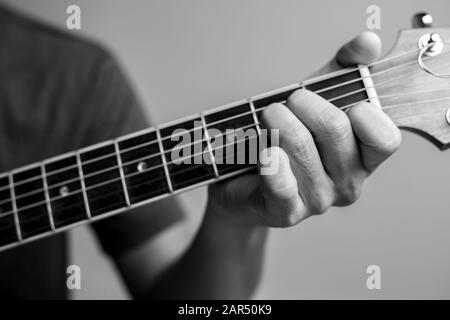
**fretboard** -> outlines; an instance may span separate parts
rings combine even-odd
[[[260,119],[261,111],[268,105],[275,102],[284,102],[295,90],[304,87],[317,93],[339,108],[345,109],[361,101],[370,100],[376,104],[376,96],[368,67],[341,71],[312,81],[296,84],[240,101],[155,128],[151,128],[88,147],[5,173],[0,176],[0,251],[41,237],[59,232],[82,223],[101,219],[162,198],[255,169],[255,163],[248,154],[248,145],[251,140],[259,140],[261,136]],[[214,143],[220,135],[225,136],[227,129],[245,129],[246,135],[243,139],[225,143],[218,146]],[[189,154],[182,159],[174,160],[174,155]],[[230,152],[222,152],[231,146],[234,151]],[[244,161],[239,161],[241,154],[245,153]],[[237,147],[244,142],[244,150]]]

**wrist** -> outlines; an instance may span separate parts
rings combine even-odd
[[[245,211],[239,212],[230,212],[210,201],[208,201],[204,218],[199,233],[199,237],[206,238],[208,242],[214,243],[222,246],[224,245],[239,246],[242,248],[253,247],[265,242],[268,231],[268,227],[261,225],[244,222],[245,219],[235,218],[238,216],[247,214]]]

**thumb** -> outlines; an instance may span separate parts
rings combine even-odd
[[[341,48],[338,52],[335,59],[337,63],[343,67],[346,67],[357,64],[368,64],[374,61],[379,57],[381,50],[381,40],[376,34],[372,32],[367,31],[360,34]]]
[[[342,47],[341,47],[332,61],[312,75],[314,76],[318,76],[332,72],[350,66],[360,64],[368,64],[374,61],[379,57],[381,50],[381,41],[377,34],[367,31],[360,34]]]

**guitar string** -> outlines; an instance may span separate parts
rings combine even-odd
[[[319,79],[320,81],[330,79],[338,72],[342,72],[338,75],[344,75],[361,69],[357,68],[353,69],[347,69],[341,70],[325,75],[310,79],[309,79],[302,83],[297,86],[301,87],[303,85],[308,85],[309,82],[313,83],[317,80],[314,79]],[[396,56],[391,57],[379,60],[371,64],[367,65],[367,67],[374,66],[382,63],[387,62],[408,54],[413,53],[419,49],[409,51],[405,52]],[[326,87],[320,90],[315,92],[327,91],[329,89],[334,88],[338,86],[343,86],[350,82],[358,81],[364,78],[370,78],[370,76],[362,77],[336,85],[330,87]],[[105,155],[85,161],[84,164],[90,163],[103,157],[110,157],[113,153]],[[402,65],[397,66],[389,68],[377,73],[377,74],[392,70]],[[135,146],[130,148],[122,150],[122,152],[125,152],[139,146]],[[155,143],[159,140],[154,140],[146,143]],[[163,139],[172,137],[171,136],[167,136],[163,138]],[[74,165],[70,167],[76,168],[78,166]],[[372,77],[376,75],[376,74],[371,74]],[[23,180],[19,182],[25,183]],[[53,173],[53,171],[48,173],[48,174]],[[284,89],[281,88],[277,90]],[[59,169],[54,171],[59,171]],[[413,63],[416,61],[412,61]],[[214,110],[209,111],[215,111]]]
[[[380,74],[405,66],[416,63],[416,60],[393,67],[371,74],[370,76],[357,78],[337,85],[323,88],[312,92],[318,93],[344,86],[350,83],[359,81],[365,78],[375,77]],[[418,48],[392,57],[379,60],[364,67],[369,67],[373,66],[396,59],[411,53],[417,52]],[[320,79],[320,81],[332,79],[332,72],[330,74],[306,80],[305,82],[299,84],[298,87],[299,88],[309,85],[305,83],[314,83],[315,79]],[[140,148],[146,145],[150,145],[158,142],[158,139],[147,142],[119,151],[119,153],[122,154],[135,149]],[[52,175],[60,173],[71,169],[78,168],[77,164],[51,171],[46,173],[47,178]],[[83,162],[84,165],[114,156],[116,156],[116,153],[109,153]],[[32,181],[41,179],[41,175],[39,175],[19,181],[13,185],[17,186],[27,183]],[[359,70],[361,68],[355,68],[348,70],[342,70],[340,71],[346,71],[339,75],[339,76]],[[229,118],[225,118],[207,125],[210,126],[222,122],[229,121]],[[161,141],[174,137],[170,135],[162,138]],[[9,188],[9,186],[0,187],[0,192]],[[194,131],[199,128],[194,128],[186,131]],[[364,88],[352,93],[354,94],[359,91],[364,91]],[[244,115],[237,115],[232,117],[239,117]],[[351,96],[352,92],[345,94]],[[337,99],[340,97],[336,97],[332,99]]]
[[[119,193],[123,194],[123,190],[118,190],[106,194],[102,194],[101,196],[93,198],[92,200],[97,199],[105,198],[106,196],[114,194]],[[67,210],[71,208],[79,205],[82,204],[84,205],[84,201],[72,204],[68,206],[63,207],[62,210]],[[150,181],[146,181],[139,184],[136,184],[132,186],[128,189],[133,189],[142,185],[149,183],[149,182]],[[24,219],[20,220],[25,223],[30,220],[34,217],[29,217],[29,219]],[[150,182],[155,182],[153,181],[165,179],[165,176],[158,179],[154,179]],[[237,154],[233,154],[226,157],[226,159],[230,157],[231,156],[235,156],[240,153],[238,152]],[[259,137],[257,136],[252,136],[254,137],[250,137],[247,141],[253,138]],[[190,170],[193,168],[191,167],[184,170],[183,171]],[[444,100],[442,99],[435,99],[432,101],[440,100]],[[3,217],[7,214],[2,214],[0,217]],[[106,206],[101,209],[106,210]],[[175,174],[175,175],[180,173],[182,171],[180,171]],[[392,107],[396,105],[392,105],[388,107]],[[427,102],[432,100],[425,100]],[[69,226],[70,224],[69,222],[69,224],[64,226]],[[449,99],[450,97],[448,98],[445,99]],[[235,143],[239,143],[239,140],[238,142]],[[356,104],[358,103],[353,103]],[[241,142],[243,141],[242,139]],[[99,213],[102,214],[104,213]]]
[[[141,186],[158,181],[166,179],[165,174],[164,176],[157,178],[149,180],[136,184],[134,184],[128,187],[127,190],[132,190]],[[115,190],[111,192],[104,193],[96,197],[91,198],[90,201],[94,201],[100,199],[105,198],[111,195],[118,194],[123,195],[124,190],[122,188],[119,190]],[[213,149],[213,151],[223,148],[229,145],[237,144],[241,142],[247,142],[252,139],[260,137],[256,135],[241,140],[235,141]],[[60,208],[60,210],[66,210],[82,205],[84,206],[85,202],[83,201],[79,201]],[[450,96],[445,98],[423,100],[416,103],[423,103],[439,101],[446,100],[450,99]],[[176,172],[171,176],[175,176],[186,171],[194,170],[196,169],[192,167],[190,167]],[[142,172],[138,172],[125,176],[128,177],[133,176],[139,174],[152,171],[154,168],[149,168]],[[242,154],[242,150],[240,151],[229,155],[225,157],[225,161],[231,157],[236,157],[240,154]],[[390,105],[386,106],[388,108],[396,107],[400,105],[406,105],[404,104],[398,104],[394,105]],[[69,194],[72,196],[84,190],[78,190]],[[21,219],[24,223],[32,219],[34,217],[28,217],[28,219]],[[109,183],[112,183],[112,181],[120,181],[121,177],[110,180]],[[199,154],[195,154],[188,157],[184,157],[184,159],[193,158]],[[41,203],[35,204],[35,206],[42,205],[46,203],[46,201],[41,201]],[[0,218],[1,218],[9,214],[0,214]],[[201,155],[202,154],[209,153],[209,151],[202,151]],[[195,180],[196,178],[189,180],[188,179],[188,183]],[[159,195],[168,194],[171,192],[166,192]],[[49,201],[57,201],[54,198]],[[97,186],[91,186],[92,188],[99,187]],[[103,207],[102,210],[106,210],[106,207]],[[360,102],[357,102],[352,104],[355,105]],[[25,207],[20,209],[25,211]],[[247,153],[246,148],[243,152]],[[205,176],[208,178],[213,178],[214,176],[209,177]],[[106,185],[106,182],[101,183]],[[256,164],[252,165],[256,167]],[[259,125],[260,123],[254,124]],[[69,195],[63,196],[65,197]],[[111,206],[115,206],[114,204]]]
[[[208,142],[208,139],[204,138],[189,144],[179,146],[163,152],[144,156],[127,162],[124,162],[120,165],[113,165],[91,173],[82,175],[84,180],[116,169],[122,169],[126,166],[143,161],[147,161],[157,157],[165,156],[169,153],[174,153],[172,152],[194,146],[197,144]],[[76,178],[67,179],[50,185],[46,188],[40,188],[18,195],[16,195],[15,200],[19,200],[41,192],[50,191],[59,187],[65,186],[71,183],[81,181],[81,177],[74,177]],[[235,116],[226,119],[226,121],[255,113],[256,114],[263,111],[264,108],[256,111],[251,111]],[[240,127],[235,129],[244,130],[258,125],[253,123],[252,124]],[[225,132],[221,132],[221,134],[215,135],[210,137],[209,140],[218,138],[227,134]],[[10,197],[1,201],[0,202],[0,206],[11,201]],[[336,97],[328,100],[330,102],[341,97]],[[428,93],[442,90],[433,90],[428,92],[420,92],[423,93]],[[387,96],[380,96],[379,98],[391,97],[392,95]],[[164,167],[161,163],[155,168]],[[340,108],[341,110],[345,110],[345,106]],[[203,127],[198,127],[197,129],[203,130]],[[396,80],[395,78],[388,81]],[[399,95],[397,96],[402,96],[407,94]],[[167,163],[172,165],[172,162]]]
[[[88,191],[102,186],[121,181],[122,177],[118,177],[87,187],[84,189],[78,189],[67,194],[68,195],[54,197],[49,199],[50,202],[55,201],[62,199],[84,192],[84,190]],[[232,145],[248,141],[250,139],[258,138],[260,136],[257,135],[249,137],[250,138],[231,142],[213,149],[215,151],[226,147]],[[155,166],[146,169],[142,171],[134,172],[123,177],[128,178],[146,173],[153,171],[158,168],[163,168],[160,166]],[[42,205],[46,204],[48,200],[41,200],[41,201],[32,203],[21,208],[17,210],[19,212]],[[158,178],[146,180],[146,181],[137,185],[133,185],[133,187],[139,186],[143,184],[153,183],[156,181],[167,179],[165,175]],[[203,154],[209,154],[209,150],[205,151],[205,150],[199,153],[181,158],[180,157],[180,161],[193,158],[197,155]],[[175,172],[172,176],[192,170],[197,168],[189,167]],[[11,215],[15,211],[10,211],[5,213],[0,214],[0,219],[8,215]],[[91,201],[101,198],[105,197],[107,194],[102,194],[101,196],[88,199]],[[243,152],[238,152],[229,155],[225,157],[225,160],[232,156],[236,156]],[[110,194],[119,193],[125,192],[121,189],[108,194]],[[83,202],[77,202],[76,205],[84,204],[84,200]],[[201,163],[202,166],[207,163]],[[212,166],[211,164],[207,164],[208,166]],[[130,188],[126,189],[129,190]]]
[[[185,148],[191,147],[195,145],[203,142],[207,142],[207,140],[203,139],[202,140],[196,141],[190,144],[187,144],[180,147],[165,151],[164,153],[160,153],[148,155],[128,162],[123,162],[122,165],[114,165],[95,172],[90,174],[84,174],[83,177],[84,180],[91,177],[113,170],[123,168],[130,165],[144,160],[148,160],[154,158],[156,154],[156,156],[161,157],[166,154],[175,150],[181,150]],[[81,177],[79,177],[61,181],[46,188],[42,188],[33,190],[19,195],[15,197],[15,200],[19,200],[40,192],[49,191],[68,184],[75,182],[81,181]],[[243,126],[237,129],[244,130],[259,125],[259,122]],[[226,132],[212,136],[211,138],[217,138],[226,135]],[[8,198],[0,202],[0,206],[5,203],[9,202],[12,199]],[[162,163],[157,166],[150,168],[164,168]],[[169,162],[166,164],[172,164],[175,162]],[[191,156],[199,155],[195,154]]]
[[[196,141],[190,144],[183,145],[166,150],[163,153],[159,152],[126,162],[122,162],[122,167],[145,160],[150,160],[156,157],[160,157],[169,153],[173,153],[174,151],[181,150],[187,147],[193,146],[196,144],[207,142],[206,138]],[[208,124],[208,127],[212,126],[215,124],[226,122],[235,119],[261,112],[263,108],[262,108],[257,111],[248,111]],[[121,167],[118,165],[113,165],[92,173],[84,174],[82,178],[86,179]],[[64,180],[57,183],[53,184],[46,189],[49,190],[80,180],[80,178],[71,178],[73,179]],[[45,191],[45,189],[41,188],[17,195],[15,200],[21,199],[39,192]],[[358,90],[335,97],[328,100],[330,102],[334,101],[353,94],[367,90],[366,87],[362,89]],[[64,167],[58,174],[73,169],[78,169],[77,165],[69,167]],[[390,82],[397,80],[396,77],[387,81],[378,84],[378,88]],[[107,154],[107,158],[116,157],[115,153]],[[194,130],[204,131],[203,126],[192,129]],[[46,174],[47,180],[49,176],[56,174],[55,173],[56,170],[51,172],[51,174]],[[211,136],[210,138],[217,138],[224,135],[222,134]],[[25,183],[24,181],[20,181],[21,183],[14,184],[16,187]],[[10,200],[6,199],[0,202],[0,205]],[[250,126],[245,126],[235,129],[245,129]],[[186,132],[192,131],[192,130],[186,130]],[[250,127],[255,125],[253,123]],[[280,102],[284,104],[284,101]],[[156,142],[152,142],[153,145]],[[8,188],[4,188],[5,191]],[[378,98],[383,98],[383,96]],[[25,182],[29,183],[30,181]]]
[[[103,193],[98,196],[90,198],[91,202],[113,195],[117,194],[123,196],[124,194],[123,188],[119,190],[115,190],[107,193]],[[81,205],[84,207],[85,201],[77,201],[79,202],[72,203],[68,205],[57,209],[63,210],[67,210]],[[132,190],[141,186],[148,184],[148,180],[143,182],[131,185],[127,190]],[[161,177],[150,180],[152,183],[158,181],[167,179],[165,176],[161,176]],[[186,168],[175,173],[174,176],[187,171],[191,170],[193,168]],[[225,160],[230,158],[232,156],[237,156],[243,152],[241,150],[240,152],[226,156]],[[27,222],[32,220],[33,216],[20,220],[23,222]],[[241,142],[249,141],[251,139],[257,138],[260,136],[253,136],[248,138],[248,140],[241,140]],[[205,176],[204,177],[211,179],[215,178],[213,171],[210,172],[213,174],[211,177]],[[7,215],[10,215],[11,213],[6,214],[0,214],[0,219]],[[72,193],[71,195],[75,195],[81,192],[78,189],[77,192]],[[170,194],[170,191],[162,193],[158,195]],[[43,200],[42,203],[35,205],[37,206],[46,204]],[[188,183],[194,181],[195,181],[195,177],[194,179],[187,180]],[[163,187],[168,190],[167,184]],[[116,204],[113,204],[108,207],[116,206]],[[107,207],[101,207],[102,210],[106,209]],[[256,164],[250,166],[257,168],[256,167]],[[118,178],[113,180],[119,181],[120,179]],[[102,214],[107,212],[103,212],[98,215]],[[62,226],[64,227],[68,225]],[[246,150],[243,151],[246,152]]]
[[[78,179],[73,179],[73,181],[80,181],[80,179],[76,178]],[[66,181],[66,185],[68,182],[70,181]],[[55,200],[53,197],[51,200]],[[253,124],[250,126],[255,126]],[[24,210],[24,208],[20,208],[23,210]],[[54,187],[56,186],[51,186]],[[22,197],[24,196],[23,194]]]
[[[329,100],[329,101],[336,100],[342,97],[343,96],[351,95],[353,93],[351,92],[334,98]],[[70,183],[70,179],[69,181],[64,181],[58,184],[60,185]],[[22,198],[29,195],[29,193],[27,193],[19,196],[18,198],[22,197]],[[224,119],[220,122],[226,121],[231,119]],[[234,117],[240,117],[244,115],[242,115],[238,115]],[[93,174],[100,174],[100,172],[96,172]],[[52,188],[55,188],[56,186],[57,185],[53,185]],[[364,89],[360,90],[357,91],[363,91]],[[174,150],[176,149],[172,149],[172,153]],[[139,161],[137,160],[133,161],[135,162]],[[199,142],[196,142],[193,144],[197,143]],[[114,167],[111,168],[111,169],[112,170]],[[103,170],[101,171],[105,171],[107,170]],[[389,69],[384,70],[385,71]],[[170,152],[170,151],[171,150],[167,151]],[[80,179],[75,179],[78,180]],[[396,67],[398,67],[397,65]],[[374,75],[376,75],[375,73]],[[211,123],[210,125],[212,125]],[[159,155],[161,155],[160,153]],[[38,192],[37,190],[36,192]],[[203,140],[202,141],[203,143]],[[87,175],[86,176],[87,178]]]
[[[116,178],[104,181],[85,188],[86,189],[78,189],[67,194],[49,198],[49,201],[54,201],[65,198],[72,195],[83,191],[84,190],[89,190],[118,181],[122,179],[121,177],[116,177]],[[141,174],[159,169],[164,167],[164,164],[159,164],[154,166],[147,168],[145,170],[132,173],[124,176],[124,178],[129,178]],[[197,156],[207,154],[209,153],[209,150],[204,150],[200,153],[195,153],[191,155],[180,158],[179,161],[187,160],[188,159],[192,159]],[[231,142],[217,147],[212,150],[214,151],[235,144],[246,141],[244,139]],[[19,211],[28,209],[36,205],[40,205],[46,203],[47,200],[41,200],[41,201],[27,205],[19,209]],[[175,175],[184,172],[193,168],[187,168],[176,172]],[[250,125],[244,126],[248,128],[256,126],[260,124],[259,122]],[[76,178],[68,183],[74,182],[81,181],[81,178]],[[0,214],[0,218],[8,214],[6,213]],[[119,169],[119,166],[116,166],[112,169]],[[41,189],[38,191],[42,192],[47,189]],[[173,164],[176,162],[169,162],[166,164]],[[153,180],[149,180],[146,182],[153,182]],[[0,205],[6,203],[4,200]],[[205,162],[200,164],[205,165]],[[220,134],[225,135],[226,133]],[[12,211],[7,213],[14,212]]]
[[[144,160],[150,160],[153,158],[162,156],[175,151],[180,150],[193,145],[205,142],[207,142],[206,138],[187,145],[183,145],[167,150],[163,152],[159,152],[126,162],[122,163],[122,167]],[[226,122],[234,119],[253,114],[253,110],[249,111],[216,121],[208,125],[208,127],[212,126],[215,124]],[[113,165],[92,173],[86,174],[83,177],[84,179],[92,177],[121,167],[117,165]],[[48,187],[47,190],[51,190],[56,188],[73,182],[80,181],[80,177],[76,178],[68,179],[59,182]],[[34,194],[45,191],[45,188],[30,191],[16,196],[16,200],[21,199]],[[331,102],[356,93],[359,92],[364,92],[368,88],[363,88],[327,100]],[[377,89],[388,83],[398,80],[398,78],[393,78],[377,84]],[[187,131],[204,130],[204,127],[198,127]],[[0,201],[0,205],[9,202],[9,198],[4,200]],[[392,97],[392,94],[387,96],[378,96],[379,100],[388,97]],[[116,157],[115,153],[107,154],[107,157]],[[410,95],[414,93],[404,93],[396,96]],[[59,171],[62,172],[70,170],[66,167]],[[220,134],[211,137],[210,139],[218,137],[224,134]],[[78,169],[77,165],[70,167],[70,169]],[[46,174],[47,178],[55,173],[56,169],[52,174]],[[429,91],[427,92],[419,92],[422,93],[429,93],[434,91]],[[263,109],[259,109],[256,113],[261,112]],[[246,129],[246,127],[236,128],[239,129]],[[345,110],[342,106],[340,109]],[[434,90],[438,92],[442,90]],[[25,182],[19,181],[23,184]],[[21,184],[17,183],[16,186]]]
[[[166,153],[175,151],[176,149],[180,149],[194,145],[201,142],[206,142],[206,140],[202,140],[200,141],[196,141],[189,145],[185,145],[178,148],[173,148],[162,153],[158,153],[154,155],[144,157],[125,163],[123,163],[122,167],[142,160],[147,160],[155,156],[161,156]],[[63,181],[53,185],[50,187],[47,190],[54,189],[54,188],[65,185],[69,183],[77,181],[81,181],[80,178],[75,178]],[[121,166],[113,166],[84,176],[86,178],[106,172],[115,169],[119,168]],[[35,193],[41,192],[46,190],[46,189],[42,188],[43,189],[34,190],[20,195],[16,197],[16,200],[29,196]],[[241,117],[247,114],[253,113],[253,111],[249,112],[245,112],[244,114],[238,115],[229,118],[223,119],[219,122],[229,121],[232,118]],[[352,95],[350,94],[346,94],[327,100],[331,101],[339,99],[343,96]],[[1,205],[12,200],[8,198],[0,202],[0,206]],[[392,95],[388,96],[380,96],[377,98],[392,97]],[[340,108],[345,110],[349,106],[345,106]],[[378,86],[385,84],[385,82],[378,84]],[[394,81],[396,79],[392,79],[386,82]],[[223,134],[212,137],[215,138],[222,135]],[[357,90],[362,92],[364,90]],[[249,126],[256,126],[253,124]],[[262,111],[261,109],[256,112]],[[162,165],[158,166],[162,168]],[[203,129],[201,128],[195,128],[198,129]],[[239,129],[244,129],[243,127]]]
[[[450,99],[450,96],[448,97],[434,99],[430,99],[426,100],[409,102],[397,104],[392,105],[388,105],[383,109],[390,109],[400,107],[402,106],[416,104],[421,103],[425,103],[436,102]]]
[[[136,172],[131,174],[125,175],[124,178],[129,178],[141,174],[150,172],[163,167],[162,163],[161,165],[154,166],[141,171]],[[117,177],[117,178],[108,180],[88,187],[84,189],[85,190],[89,190],[97,188],[103,185],[110,184],[117,181],[121,181],[122,177]],[[249,140],[260,136],[252,136],[251,138],[231,142],[213,149],[213,151],[217,151],[218,149],[222,149],[230,145],[236,145],[239,143],[245,142]],[[74,195],[83,191],[83,189],[79,189],[62,196],[53,197],[49,199],[50,202],[54,201]],[[36,206],[42,205],[47,203],[47,200],[43,200],[36,203],[32,203],[19,209],[18,212],[26,210]],[[204,150],[200,153],[195,153],[195,154],[180,158],[179,161],[193,158],[198,155],[203,154],[201,155],[207,154],[211,151],[208,150]],[[450,99],[450,96],[445,98],[437,99],[431,99],[420,101],[414,103],[425,103],[429,102],[445,100]],[[173,176],[188,171],[197,169],[193,167],[190,167],[174,172]],[[144,182],[142,184],[150,184],[162,179],[166,179],[166,176],[155,179],[151,179]],[[360,101],[341,107],[344,108],[348,108],[362,102]],[[0,218],[14,213],[14,211],[10,211],[5,213],[0,214]],[[392,108],[403,104],[397,104],[395,105],[389,105],[383,108]],[[227,159],[231,156],[236,156],[239,152],[227,156],[225,159]],[[254,124],[249,125],[248,127],[259,125],[259,122]],[[123,193],[123,190],[119,190],[115,193]],[[76,204],[84,204],[84,201]],[[136,187],[139,185],[135,185],[131,187]],[[260,112],[263,110],[259,110],[256,112]],[[174,162],[170,162],[167,164],[171,164]],[[361,101],[369,100],[365,99]],[[91,201],[96,198],[92,198]],[[191,145],[185,145],[188,146],[193,146]]]
[[[416,60],[411,61],[411,62],[399,65],[368,76],[358,78],[335,85],[323,88],[312,92],[317,93],[321,93],[356,82],[366,78],[373,78],[373,77],[383,73],[389,71],[405,66],[416,63]],[[127,148],[120,150],[120,155],[149,145],[158,143],[158,139],[149,141]],[[246,112],[218,120],[207,124],[208,127],[237,118],[253,113],[251,110]],[[159,140],[163,141],[183,135],[185,133],[193,132],[198,129],[202,129],[204,127],[196,127],[198,128],[187,129],[182,133],[165,136]],[[83,162],[84,165],[111,157],[116,156],[116,153],[111,153],[93,158]],[[78,168],[78,165],[74,165],[68,166],[45,173],[47,177],[56,174],[60,173],[69,169]],[[367,87],[335,97],[329,100],[330,102],[345,96],[371,89],[376,87]],[[15,184],[16,186],[21,184],[28,183],[34,177],[22,180]],[[287,91],[293,90],[294,91],[306,85],[298,84],[296,88],[288,90]],[[394,78],[377,85],[383,85],[387,82],[395,81],[397,79]],[[36,175],[35,179],[39,179],[40,177]],[[149,128],[149,130],[156,130],[153,128]],[[214,109],[208,111],[210,112],[214,111]],[[201,117],[199,113],[198,115],[199,119]],[[155,131],[150,131],[147,133],[151,133]],[[233,107],[239,107],[238,105]],[[158,154],[154,155],[158,157]],[[277,90],[284,89],[282,88]],[[283,91],[282,93],[287,92]]]
[[[67,167],[56,170],[46,174],[47,177],[60,172],[66,171],[73,168],[77,168],[79,165],[74,165]],[[104,155],[97,158],[91,159],[82,163],[85,165],[89,162],[97,161],[100,158],[106,158],[111,157],[117,155],[114,153]],[[33,177],[17,182],[16,186],[35,180],[41,179],[40,175]],[[342,97],[350,95],[355,93],[355,92],[367,90],[363,88],[357,91],[348,93],[335,98],[328,100],[331,101],[336,100]],[[379,74],[403,66],[401,65],[397,66],[383,70],[383,71],[372,74],[373,77]],[[138,147],[142,147],[139,145],[120,151],[121,156],[125,152]],[[227,119],[223,119],[214,123],[208,125],[210,126],[216,123],[223,122],[231,119],[229,118]],[[324,88],[315,92],[326,91],[330,88]],[[152,144],[158,141],[155,141],[148,142],[144,144]],[[0,191],[8,188],[8,186],[4,186],[6,187],[0,188]],[[351,82],[359,81],[357,78],[356,80],[348,81]],[[333,87],[342,86],[345,84],[341,84]],[[236,115],[235,118],[244,115]],[[98,174],[101,172],[97,172],[93,174]],[[197,129],[194,128],[188,131]],[[162,139],[168,138],[167,136]],[[410,65],[408,63],[404,65]],[[154,155],[158,157],[158,154]],[[397,56],[392,58],[399,57]],[[415,61],[410,62],[414,63]]]

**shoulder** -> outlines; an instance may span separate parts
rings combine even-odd
[[[66,144],[68,140],[74,140],[75,147],[93,143],[119,135],[122,127],[127,126],[126,130],[140,129],[143,122],[137,115],[128,121],[127,113],[140,115],[141,110],[132,88],[113,55],[104,46],[82,36],[77,32],[65,31],[8,9],[0,5],[0,93],[9,97],[9,105],[2,105],[1,108],[15,110],[13,120],[18,133],[22,135],[20,128],[25,128],[29,134],[27,141],[34,141],[33,137],[45,135],[50,132],[65,139],[59,139]],[[50,127],[59,131],[57,135],[48,130]],[[55,129],[54,123],[60,123]]]
[[[41,70],[45,68],[51,70],[65,72],[70,71],[75,75],[81,77],[89,77],[99,71],[98,69],[105,65],[115,64],[114,59],[110,51],[102,45],[76,33],[59,29],[55,27],[4,7],[0,6],[0,20],[1,32],[0,43],[3,43],[7,49],[4,52],[10,65],[25,65],[32,70]]]

